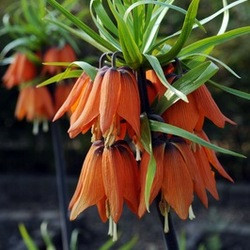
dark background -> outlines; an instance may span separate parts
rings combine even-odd
[[[55,240],[59,241],[58,208],[54,159],[50,130],[47,134],[42,132],[35,136],[32,133],[32,124],[25,121],[19,122],[13,117],[18,93],[18,89],[6,90],[1,84],[0,89],[0,218],[0,249],[25,249],[17,229],[18,223],[24,222],[31,234],[41,246],[43,245],[39,232],[39,226],[42,221],[47,220]],[[219,129],[207,121],[205,131],[214,143],[246,155],[249,159],[242,159],[219,154],[218,158],[222,164],[235,181],[235,184],[230,184],[217,175],[219,192],[221,198],[220,202],[210,201],[210,207],[207,211],[196,202],[193,208],[198,218],[193,222],[183,222],[175,218],[179,236],[184,232],[188,249],[196,249],[202,245],[206,245],[206,249],[250,249],[247,235],[250,235],[250,204],[249,200],[250,164],[250,129],[249,102],[216,89],[210,88],[214,98],[224,114],[236,122],[237,126],[228,125],[223,129]],[[234,40],[217,47],[213,55],[232,67],[242,78],[238,80],[223,68],[213,80],[243,91],[249,92],[250,66],[250,56],[249,35]],[[156,214],[152,213],[140,222],[126,211],[120,226],[123,234],[119,245],[137,235],[139,240],[135,249],[163,249],[163,243],[158,219]],[[66,119],[61,121],[61,132],[66,161],[69,191],[69,198],[72,194],[86,153],[90,144],[89,135],[79,136],[75,140],[70,140],[67,134],[68,122]],[[83,247],[87,246],[91,249],[96,249],[108,239],[106,235],[107,227],[100,222],[95,210],[91,208],[72,226],[80,228],[81,232],[80,241]],[[250,10],[249,2],[230,10],[230,23],[228,29],[250,25]],[[162,34],[169,33],[182,25],[179,15],[169,12],[169,16],[160,30]],[[208,15],[221,6],[220,1],[201,1],[200,11],[198,19]],[[207,25],[207,35],[215,35],[220,26],[221,16]],[[79,58],[90,56],[88,48],[85,43],[81,42],[82,53]],[[206,36],[202,31],[196,30],[191,41]],[[4,9],[11,1],[1,0],[0,16],[4,14]],[[0,50],[7,44],[10,38],[6,36],[0,38]],[[0,67],[0,77],[5,71],[7,67]],[[182,6],[187,6],[187,2],[175,1]],[[97,56],[101,53],[90,50]]]

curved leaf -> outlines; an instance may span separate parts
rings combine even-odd
[[[151,135],[151,133],[149,121],[147,116],[145,113],[141,115],[141,136],[140,140],[144,148],[148,153],[150,155],[150,159],[148,167],[147,176],[146,174],[145,193],[145,202],[147,210],[149,211],[149,205],[150,193],[154,178],[156,171],[156,162],[153,153]]]
[[[202,63],[198,66],[194,68],[189,71],[176,81],[171,85],[183,93],[187,95],[189,94],[198,88],[213,76],[218,70],[218,68],[214,63],[210,62],[206,62]],[[158,114],[161,114],[168,108],[180,99],[178,96],[174,95],[169,100],[164,96],[160,99],[155,110]]]
[[[193,53],[201,53],[208,48],[212,46],[216,46],[230,40],[240,36],[245,35],[250,33],[250,26],[245,26],[247,27],[243,27],[228,31],[221,35],[218,35],[203,39],[193,43],[189,45],[183,49],[181,51],[179,54],[180,57],[186,55]]]
[[[247,92],[240,91],[236,89],[231,88],[226,86],[224,86],[213,81],[209,80],[208,83],[209,83],[215,87],[216,87],[222,90],[231,94],[247,100],[250,100],[250,93],[245,93]]]
[[[242,158],[247,158],[243,155],[224,148],[220,147],[205,140],[204,140],[198,136],[178,127],[165,123],[150,120],[150,126],[151,130],[157,132],[161,132],[173,135],[179,136],[186,139],[196,143],[203,146],[211,149],[221,153],[230,155]]]
[[[152,55],[150,55],[144,54],[144,55],[152,67],[158,77],[163,84],[165,86],[169,89],[167,91],[165,94],[166,98],[169,99],[173,96],[175,95],[179,98],[186,102],[188,102],[188,100],[185,94],[178,90],[172,85],[168,83],[165,76],[160,63],[156,57]]]
[[[198,9],[199,4],[199,0],[193,0],[190,5],[187,12],[182,29],[181,33],[176,42],[169,52],[164,55],[159,55],[158,58],[161,64],[163,63],[167,63],[176,57],[183,47],[183,46],[188,38],[193,28],[193,25],[195,21]]]
[[[115,51],[116,50],[114,46],[100,36],[94,31],[90,28],[84,23],[82,22],[76,17],[68,11],[61,5],[56,1],[54,0],[47,0],[50,5],[51,5],[58,10],[63,14],[75,25],[83,31],[90,37],[94,40],[99,43],[104,47],[111,51]]]
[[[67,73],[69,74],[65,75],[65,72],[60,73],[52,77],[41,83],[36,86],[39,87],[40,87],[48,85],[52,83],[60,81],[64,79],[76,78],[80,77],[81,73],[82,75],[83,70],[73,70],[69,72]],[[62,78],[63,77],[65,78]]]
[[[222,66],[228,71],[236,77],[239,78],[241,78],[238,74],[227,65],[218,59],[214,57],[207,54],[201,53],[191,53],[193,54],[189,54],[185,56],[179,58],[180,60],[186,58],[195,56],[199,56],[203,57],[208,58],[216,62]]]

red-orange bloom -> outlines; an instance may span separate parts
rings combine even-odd
[[[138,136],[140,132],[140,122],[139,118],[140,114],[140,102],[137,84],[135,77],[129,70],[122,68],[117,69],[113,68],[103,67],[98,73],[93,83],[89,80],[91,79],[86,80],[86,75],[84,74],[79,78],[66,101],[56,115],[55,119],[59,118],[67,110],[72,109],[71,125],[69,131],[71,139],[80,133],[84,133],[90,129],[93,125],[100,130],[102,135],[106,137],[113,134],[115,139],[119,136],[120,126],[120,121],[123,119],[130,125]]]
[[[159,145],[154,148],[154,154],[157,164],[156,173],[151,191],[150,204],[161,190],[163,199],[173,208],[180,218],[185,219],[187,218],[189,209],[193,199],[193,181],[188,169],[187,163],[182,155],[182,151],[180,151],[180,147],[181,143],[178,148],[175,143],[164,143]],[[141,184],[142,188],[140,198],[140,203],[138,211],[138,215],[141,217],[145,212],[145,195],[144,197],[145,189],[146,175],[148,167],[149,157],[148,153],[145,152],[142,157],[141,166]]]
[[[35,78],[36,76],[36,68],[34,64],[29,60],[25,54],[20,53],[16,53],[14,59],[14,60],[8,68],[4,76],[3,77],[3,82],[5,86],[9,89],[21,83],[29,81]]]
[[[66,44],[62,49],[54,47],[47,50],[44,55],[43,60],[45,62],[72,62],[76,60],[76,55],[74,51],[70,45]],[[60,73],[61,71],[65,69],[65,67],[59,66],[48,65],[44,65],[42,71],[43,74],[47,74],[47,73],[52,75]]]
[[[231,181],[232,181],[231,177],[228,175],[219,162],[213,150],[197,145],[189,144],[180,138],[172,137],[167,141],[161,142],[154,147],[154,155],[157,165],[156,172],[150,196],[150,204],[161,190],[162,196],[169,206],[173,208],[180,218],[186,219],[189,213],[189,208],[193,200],[194,193],[195,192],[206,208],[208,205],[206,190],[210,192],[215,199],[219,199],[213,170],[212,170],[211,165],[224,177]],[[145,198],[144,194],[145,190],[146,175],[150,156],[145,152],[142,157],[141,166],[141,180],[142,188],[140,198],[140,203],[138,213],[141,218],[145,211]],[[197,132],[203,139],[208,141],[208,139],[203,131],[201,132]]]
[[[124,200],[130,209],[137,214],[139,189],[137,164],[131,151],[127,144],[123,141],[117,141],[110,147],[105,147],[101,141],[96,141],[91,147],[85,159],[75,193],[74,194],[70,203],[69,208],[72,211],[70,216],[71,220],[75,219],[78,215],[88,207],[93,205],[97,205],[100,216],[103,221],[106,221],[109,217],[116,223],[117,223],[122,213]]]
[[[73,83],[67,83],[69,84],[63,83],[61,83],[56,85],[54,97],[55,97],[55,109],[57,112],[67,98],[69,94],[72,89],[73,85]]]
[[[21,89],[18,99],[15,112],[15,115],[19,121],[26,117],[27,121],[42,120],[51,120],[54,114],[54,110],[52,101],[51,96],[46,87],[39,88],[33,87],[28,87]]]
[[[222,114],[222,113],[215,102],[206,86],[203,85],[187,96],[189,101],[189,103],[180,100],[174,104],[165,111],[162,116],[167,123],[171,124],[189,131],[191,132],[195,129],[197,130],[201,130],[204,122],[205,117],[212,121],[215,125],[222,128],[225,126],[225,122],[228,122],[232,124],[236,124],[234,122]],[[147,79],[151,81],[154,87],[148,87],[149,94],[151,101],[157,96],[161,97],[165,93],[167,89],[159,80],[155,73],[153,71],[149,71],[147,75]],[[174,68],[169,66],[167,69],[169,69],[166,74],[166,78],[168,79],[169,83],[172,83],[175,78],[173,74]],[[153,99],[153,96],[155,91],[155,95]],[[152,90],[154,88],[154,93]]]

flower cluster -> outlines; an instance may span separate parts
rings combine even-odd
[[[19,52],[15,54],[14,59],[3,77],[3,84],[9,89],[15,86],[20,86],[20,93],[17,102],[15,113],[16,119],[21,120],[25,118],[30,122],[34,122],[33,132],[37,134],[39,122],[43,121],[43,129],[47,131],[47,121],[52,119],[55,113],[65,100],[71,90],[72,84],[66,84],[62,82],[60,85],[57,85],[53,93],[46,87],[38,88],[35,86],[37,77],[47,77],[59,72],[63,71],[66,67],[58,67],[51,65],[45,65],[37,64],[28,58],[25,54]],[[40,61],[49,62],[71,62],[76,60],[76,56],[74,50],[67,44],[61,48],[49,48],[43,55],[39,51],[37,55]]]
[[[66,112],[71,112],[69,134],[72,139],[80,133],[85,133],[91,129],[92,133],[92,145],[83,164],[77,187],[69,206],[71,213],[70,219],[74,219],[89,206],[96,205],[102,221],[110,220],[110,234],[116,238],[116,225],[122,213],[123,201],[127,204],[131,211],[142,217],[146,210],[145,197],[146,182],[150,158],[150,154],[144,150],[140,141],[140,118],[143,95],[141,91],[138,76],[133,70],[123,67],[119,68],[104,66],[99,69],[93,82],[84,71],[78,79],[64,103],[55,115],[54,120],[58,119]],[[191,205],[196,193],[206,208],[208,205],[206,190],[212,194],[215,199],[219,198],[216,187],[214,171],[212,167],[218,171],[222,176],[232,181],[219,162],[213,150],[203,147],[183,138],[174,135],[152,132],[153,155],[156,161],[156,171],[150,193],[149,204],[159,196],[159,209],[166,220],[171,207],[181,219],[192,218],[193,214]],[[209,119],[219,127],[223,127],[226,122],[234,123],[222,114],[205,85],[188,95],[189,103],[179,101],[175,103],[160,116],[154,115],[166,122],[194,133],[204,140],[209,141],[202,127],[205,118]],[[147,101],[151,103],[162,96],[168,90],[160,81],[153,70],[148,70],[146,74],[144,90]],[[169,64],[165,69],[165,77],[172,84],[177,78],[174,64]],[[153,116],[153,108],[146,111],[149,115]],[[165,231],[169,231],[166,222]]]

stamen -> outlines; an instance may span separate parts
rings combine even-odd
[[[113,220],[113,241],[117,241],[118,238],[117,233],[117,225]]]
[[[192,220],[196,218],[192,208],[192,205],[190,205],[189,210],[189,219]]]
[[[33,124],[33,128],[32,133],[35,135],[37,135],[39,131],[39,120],[38,119],[34,119]]]
[[[48,122],[47,120],[43,120],[43,124],[42,122],[43,127],[42,125],[43,132],[48,132],[49,129]]]
[[[166,213],[164,217],[164,233],[168,233],[169,231],[169,226],[168,213]]]
[[[161,201],[159,203],[159,208],[161,213],[164,217],[164,233],[168,233],[169,231],[169,226],[168,215],[170,208],[169,204],[166,201],[163,196],[162,194]]]
[[[135,144],[136,160],[136,161],[140,161],[141,160],[141,156],[139,147]]]
[[[109,224],[108,235],[113,236],[113,221],[110,215],[109,220]]]
[[[117,241],[118,237],[117,232],[117,225],[113,220],[111,216],[109,218],[109,226],[108,235],[113,237],[113,241]]]

